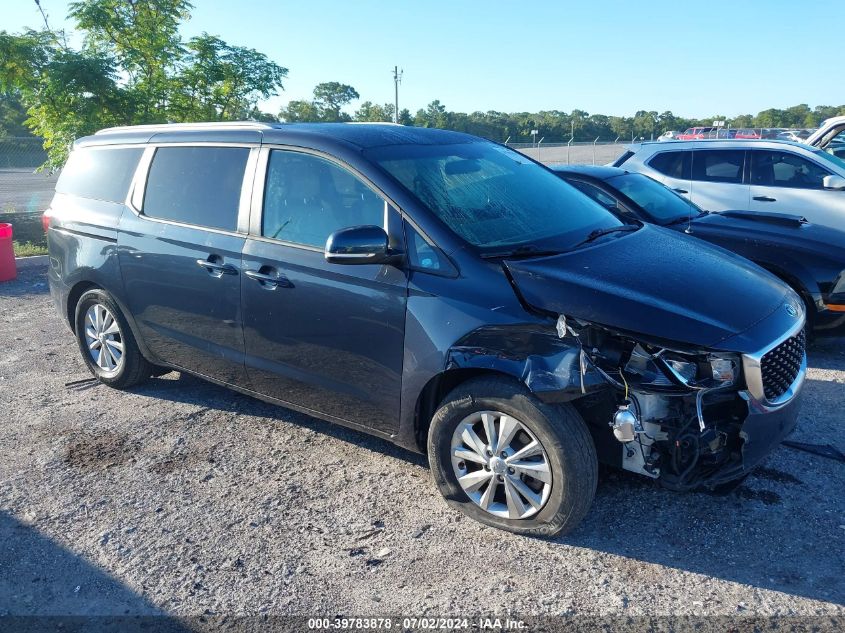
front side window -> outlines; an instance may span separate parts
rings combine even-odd
[[[800,156],[787,152],[754,150],[752,154],[751,181],[753,185],[798,188],[823,189],[823,178],[831,173],[818,165]]]
[[[675,179],[690,180],[691,151],[670,151],[658,153],[647,164],[660,173]]]
[[[729,183],[742,183],[745,150],[695,150],[693,156],[692,179],[698,181]]]
[[[620,221],[594,201],[581,193],[550,171],[512,150],[488,141],[438,145],[407,144],[376,147],[366,151],[365,155],[380,166],[459,237],[484,252],[498,252],[506,248],[524,246],[562,250],[577,245],[593,230],[623,226]]]
[[[156,150],[150,169],[144,194],[143,213],[150,217],[205,227],[231,231],[236,231],[240,195],[249,149],[232,147],[163,147]]]
[[[129,187],[143,152],[143,148],[81,148],[73,151],[63,169],[56,185],[56,192],[87,198],[121,203],[125,201]]]
[[[266,179],[262,225],[262,236],[323,249],[330,234],[340,229],[365,225],[385,226],[386,201],[375,193],[351,172],[323,158],[309,154],[282,150],[273,150],[270,154]]]

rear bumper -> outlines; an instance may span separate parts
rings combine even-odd
[[[64,282],[51,262],[48,268],[48,278],[50,294],[61,320],[68,329],[72,331],[72,327],[68,315],[67,303],[70,289]]]

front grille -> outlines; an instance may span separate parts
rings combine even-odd
[[[767,400],[772,401],[782,396],[793,383],[798,376],[805,354],[805,335],[803,328],[800,333],[788,339],[764,355],[761,360],[761,370],[764,393]]]

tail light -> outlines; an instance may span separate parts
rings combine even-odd
[[[51,218],[50,211],[49,209],[43,213],[41,219],[42,227],[45,233],[49,230],[50,222]]]

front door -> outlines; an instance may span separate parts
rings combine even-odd
[[[142,338],[152,353],[161,361],[233,384],[245,383],[243,336],[240,302],[241,282],[241,254],[245,241],[245,231],[238,232],[239,209],[243,204],[248,212],[248,195],[242,204],[242,189],[251,187],[251,173],[245,186],[244,180],[250,149],[246,147],[201,147],[174,146],[156,148],[143,191],[140,213],[125,212],[120,224],[119,255],[126,297]]]
[[[403,355],[407,278],[405,271],[396,266],[328,264],[323,255],[328,234],[343,228],[362,225],[384,226],[393,240],[401,240],[400,217],[380,196],[347,168],[313,154],[284,150],[264,150],[258,169],[258,182],[264,175],[264,188],[254,196],[263,198],[263,213],[255,215],[243,253],[242,299],[247,373],[254,390],[308,410],[389,434],[398,428]]]
[[[845,191],[825,189],[824,178],[833,173],[826,168],[804,157],[790,151],[753,150],[751,164],[751,210],[782,213],[803,216],[815,223],[839,228],[845,224]]]

